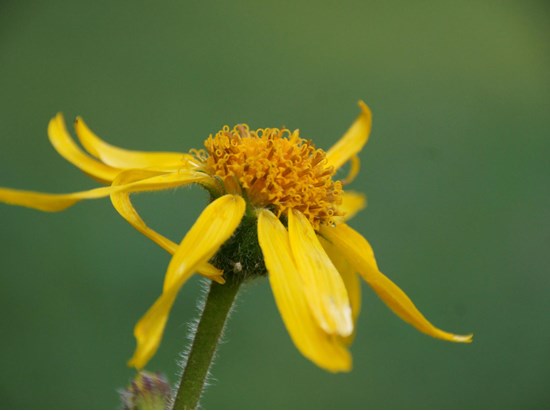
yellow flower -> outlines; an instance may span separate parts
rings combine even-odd
[[[58,114],[49,123],[48,134],[53,147],[66,159],[84,172],[107,186],[69,194],[48,194],[0,188],[0,201],[47,211],[60,211],[82,200],[109,196],[116,210],[135,228],[173,255],[167,270],[161,295],[136,325],[134,333],[137,340],[137,349],[129,364],[139,369],[145,366],[158,349],[171,308],[180,289],[194,272],[223,284],[226,277],[267,273],[278,308],[292,340],[302,354],[320,367],[333,372],[350,371],[352,362],[348,348],[352,341],[360,306],[360,277],[364,279],[378,295],[399,317],[430,336],[454,342],[471,342],[472,335],[457,335],[437,329],[424,317],[401,289],[379,271],[372,249],[364,237],[345,222],[365,206],[365,200],[362,194],[343,190],[342,186],[353,179],[359,170],[358,153],[367,142],[371,127],[371,112],[364,103],[360,102],[360,114],[341,139],[327,153],[300,137],[298,131],[271,128],[251,130],[245,125],[226,127],[205,141],[205,149],[181,153],[128,151],[110,145],[98,138],[79,117],[75,122],[76,134],[87,153],[81,150],[68,133],[62,115]],[[197,183],[210,191],[212,200],[180,243],[176,244],[147,226],[133,207],[129,194],[135,192],[161,190]],[[349,161],[352,165],[347,180],[334,179],[336,171]],[[219,257],[224,250],[234,253],[232,261]]]

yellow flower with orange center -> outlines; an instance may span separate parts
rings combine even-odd
[[[165,277],[161,295],[137,324],[134,331],[138,346],[129,364],[139,369],[144,367],[158,349],[171,308],[180,289],[193,274],[197,273],[222,284],[227,280],[263,275],[269,278],[278,309],[294,344],[303,355],[322,368],[333,372],[348,371],[352,365],[349,347],[353,339],[360,306],[360,277],[364,279],[387,305],[400,317],[421,331],[433,337],[455,342],[471,342],[473,335],[457,335],[437,329],[424,317],[401,289],[380,272],[368,241],[346,222],[366,205],[363,194],[343,190],[343,185],[353,179],[359,170],[358,153],[367,142],[371,128],[371,111],[360,101],[360,114],[341,139],[327,153],[300,137],[298,131],[273,128],[252,130],[246,125],[227,127],[206,139],[204,149],[181,153],[128,151],[108,144],[95,135],[79,117],[75,122],[76,133],[87,154],[78,146],[67,132],[63,117],[60,113],[49,122],[48,133],[52,145],[67,160],[107,186],[69,194],[49,194],[0,188],[0,202],[48,211],[60,211],[82,200],[109,196],[115,208],[129,223],[172,255]],[[130,202],[130,193],[161,190],[198,183],[209,191],[213,199],[178,245],[147,226]],[[335,174],[348,160],[351,164],[350,174],[345,181],[335,180]]]

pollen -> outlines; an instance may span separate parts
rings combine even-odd
[[[303,213],[316,229],[321,225],[332,225],[334,217],[341,215],[337,207],[342,201],[342,182],[333,180],[335,169],[328,165],[325,152],[315,147],[311,142],[300,137],[298,129],[292,132],[287,129],[268,128],[251,131],[247,125],[238,125],[231,129],[227,125],[214,136],[210,135],[205,142],[206,150],[194,151],[195,156],[204,164],[205,171],[220,181],[226,193],[242,195],[254,207],[271,209],[278,217],[286,216],[289,210],[294,209]]]

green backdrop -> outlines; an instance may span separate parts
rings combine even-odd
[[[434,323],[452,332],[475,332],[472,345],[455,345],[425,337],[394,316],[364,283],[363,307],[353,348],[354,370],[348,374],[331,375],[313,366],[295,350],[279,317],[267,281],[256,281],[244,289],[213,371],[214,378],[203,402],[205,408],[546,408],[550,407],[549,199],[550,9],[546,1],[388,1],[323,2],[289,1],[186,2],[170,1],[1,1],[0,10],[0,186],[62,192],[91,188],[96,184],[58,156],[49,145],[46,134],[47,121],[59,110],[70,119],[79,113],[97,133],[114,144],[134,149],[188,151],[225,124],[247,122],[252,127],[289,126],[328,149],[358,114],[357,100],[364,99],[373,109],[374,123],[370,142],[361,154],[362,172],[351,188],[368,193],[369,205],[351,224],[371,241],[382,270],[401,286]],[[126,385],[134,373],[124,365],[134,349],[133,325],[159,294],[169,256],[126,224],[105,199],[81,204],[55,215],[0,204],[0,408],[117,408],[117,389]],[[138,196],[136,202],[149,224],[178,242],[208,201],[204,191],[193,188]],[[182,289],[162,345],[148,369],[164,371],[172,380],[201,287],[198,277]]]

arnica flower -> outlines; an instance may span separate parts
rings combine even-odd
[[[342,189],[359,171],[358,153],[367,142],[371,127],[371,112],[364,103],[360,102],[360,114],[340,140],[326,152],[299,136],[299,130],[268,128],[252,130],[245,124],[223,129],[205,140],[204,149],[183,153],[129,151],[109,145],[94,134],[79,117],[75,122],[76,133],[87,154],[76,144],[68,133],[61,113],[51,120],[48,129],[50,141],[59,154],[84,172],[107,186],[69,194],[49,194],[0,188],[0,201],[46,211],[60,211],[82,200],[109,196],[115,209],[134,227],[172,255],[165,277],[161,295],[136,325],[134,332],[138,346],[129,365],[142,369],[157,351],[173,304],[180,289],[193,274],[197,273],[219,283],[232,279],[267,275],[279,311],[294,344],[303,355],[320,367],[333,372],[348,371],[352,365],[349,347],[352,341],[360,308],[360,278],[364,279],[375,292],[400,318],[430,336],[454,342],[471,342],[472,335],[457,335],[437,329],[419,311],[403,291],[380,271],[371,247],[365,238],[346,223],[364,206],[366,201],[362,194]],[[130,202],[130,193],[170,189],[197,183],[210,193],[211,201],[178,245],[147,226]],[[351,166],[348,176],[342,181],[336,178],[339,169],[349,161]]]

